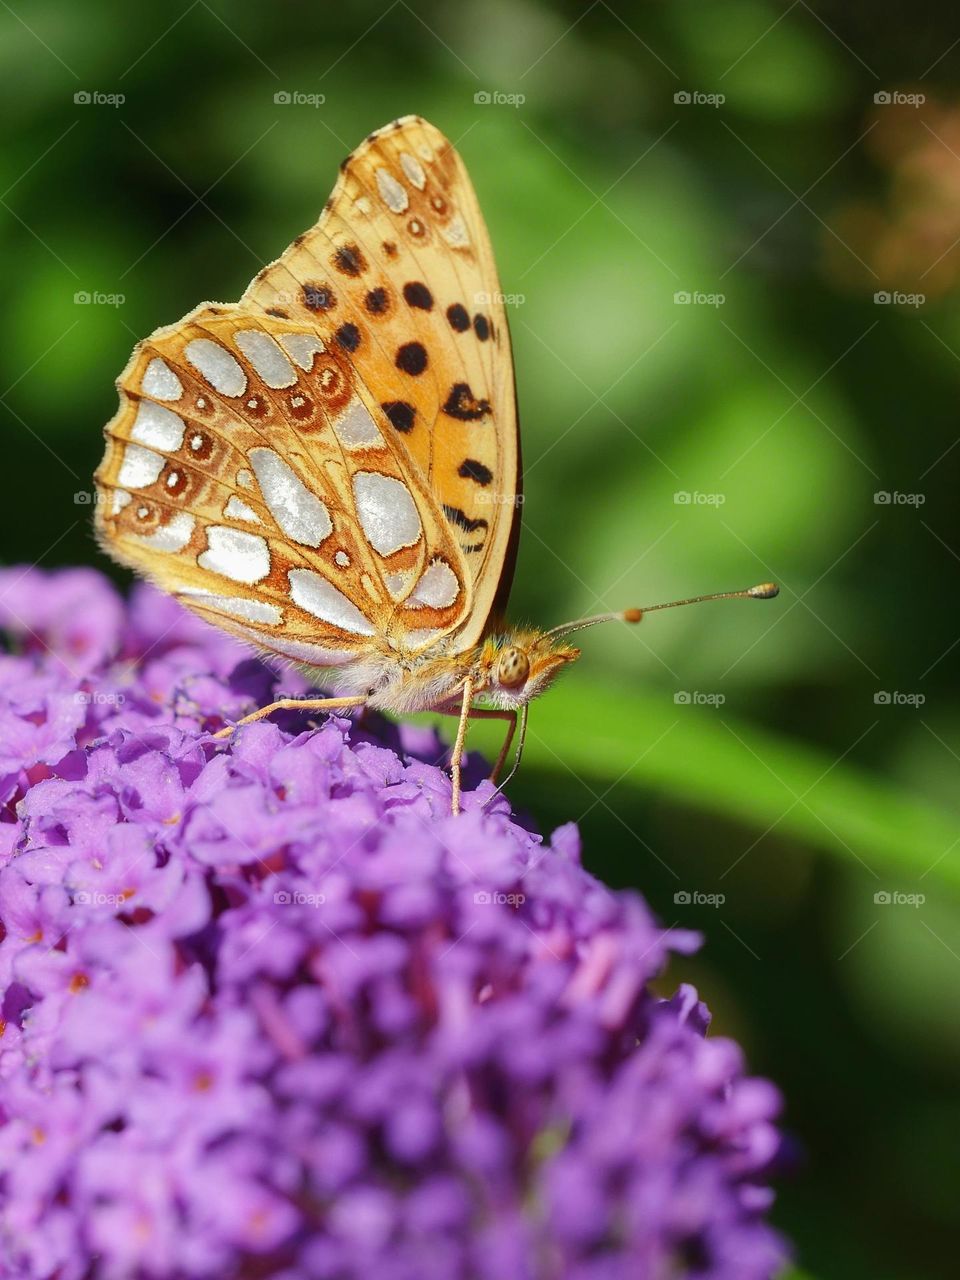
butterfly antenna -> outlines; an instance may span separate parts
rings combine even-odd
[[[672,608],[709,601],[729,599],[770,599],[779,595],[779,586],[774,583],[763,583],[746,589],[736,591],[707,594],[649,606],[599,614],[550,629],[546,634],[553,637],[562,637],[603,622],[620,621],[632,624],[639,623],[647,613]]]

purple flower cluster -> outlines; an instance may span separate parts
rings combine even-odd
[[[746,1076],[736,1044],[706,1037],[707,1012],[690,987],[660,1000],[647,987],[670,952],[693,949],[694,936],[661,931],[637,895],[611,892],[581,868],[576,828],[561,827],[548,843],[519,824],[486,782],[466,794],[464,814],[451,818],[449,778],[422,758],[437,754],[433,735],[341,720],[252,724],[225,743],[211,732],[271,697],[278,675],[153,591],[139,587],[128,605],[93,571],[0,573],[0,624],[11,638],[0,671],[0,1273],[26,1280],[243,1277],[278,1280],[676,1280],[760,1280],[777,1274],[786,1252],[766,1221],[769,1170],[779,1148],[774,1087]]]

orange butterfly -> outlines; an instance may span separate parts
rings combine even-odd
[[[366,705],[400,714],[431,709],[460,716],[452,760],[452,809],[459,810],[461,761],[469,719],[494,716],[510,722],[492,777],[502,768],[521,719],[513,777],[522,749],[528,705],[580,651],[564,640],[572,631],[610,619],[638,622],[642,609],[606,614],[546,631],[506,629],[501,620],[510,587],[519,532],[520,457],[513,371],[507,322],[488,235],[467,172],[449,140],[425,121],[411,115],[372,134],[346,161],[320,221],[256,277],[237,304],[201,306],[138,345],[118,382],[121,408],[105,429],[108,449],[97,473],[97,535],[107,553],[149,578],[207,620],[317,676],[337,696],[277,702],[238,722],[244,724],[287,706],[328,710]],[[770,597],[777,587],[765,584],[727,596]]]

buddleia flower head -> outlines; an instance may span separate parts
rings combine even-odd
[[[11,642],[0,662],[0,991],[0,1255],[19,1280],[116,1280],[120,1277],[430,1280],[609,1280],[670,1277],[761,1280],[778,1272],[786,1251],[767,1223],[770,1171],[780,1149],[775,1088],[747,1075],[737,1045],[705,1034],[709,1015],[689,986],[662,1000],[649,987],[671,953],[692,950],[693,935],[661,929],[637,894],[612,892],[584,870],[572,824],[543,839],[521,824],[486,782],[468,789],[461,816],[451,817],[449,777],[428,760],[438,747],[431,734],[331,720],[251,724],[225,744],[211,732],[274,694],[278,678],[229,641],[145,587],[126,605],[96,574],[7,571],[0,578],[0,620]]]

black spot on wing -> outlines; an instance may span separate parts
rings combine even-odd
[[[356,244],[339,246],[333,256],[333,263],[337,270],[346,276],[356,277],[366,269],[366,260]]]
[[[468,384],[462,382],[454,384],[446,401],[443,406],[443,412],[449,416],[462,421],[476,421],[490,413],[490,403],[484,399],[478,400],[473,394]]]
[[[365,309],[371,314],[378,315],[384,314],[387,310],[389,306],[389,296],[385,288],[381,287],[376,287],[368,292],[364,300]]]
[[[453,329],[457,332],[464,332],[470,328],[470,318],[465,308],[459,303],[451,304],[447,309],[447,315],[448,321]]]
[[[404,285],[403,294],[405,300],[409,306],[427,311],[431,310],[434,304],[433,295],[427,286],[421,282],[409,282]]]
[[[468,458],[463,461],[458,469],[458,475],[462,478],[471,480],[483,487],[488,486],[494,477],[492,471],[481,462],[477,460]]]
[[[382,409],[395,429],[404,433],[408,432],[413,428],[416,411],[414,406],[402,401],[392,401],[381,404]]]
[[[474,318],[474,327],[477,337],[481,341],[485,341],[489,338],[490,332],[490,326],[486,316],[478,312]]]
[[[428,359],[426,350],[422,343],[416,342],[411,342],[403,345],[398,349],[395,362],[397,368],[406,373],[415,376],[422,374],[427,367]]]
[[[360,331],[356,325],[348,322],[338,328],[334,336],[339,346],[344,350],[352,353],[356,351],[361,341]]]
[[[475,532],[480,529],[489,529],[488,521],[484,518],[471,518],[460,508],[444,504],[443,509],[444,513],[451,524],[466,532]]]

